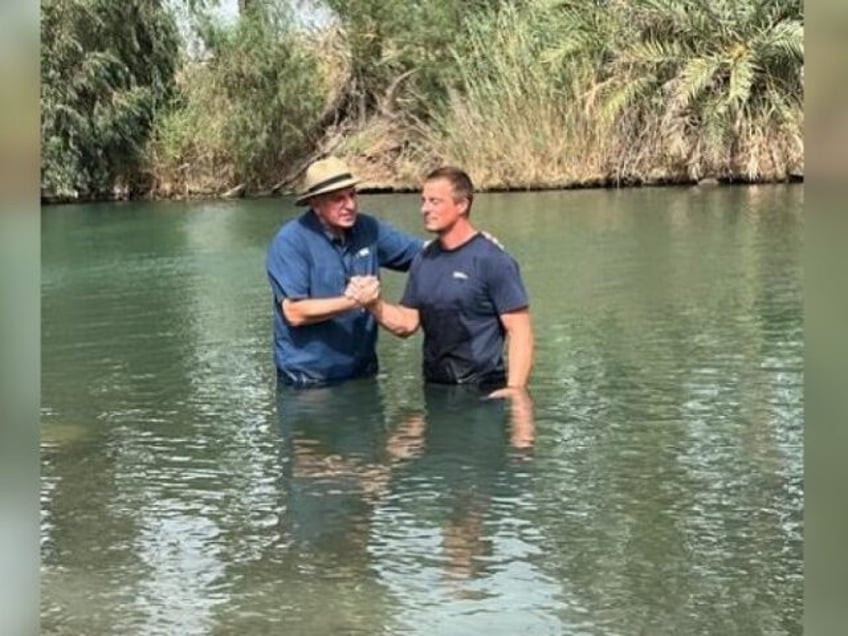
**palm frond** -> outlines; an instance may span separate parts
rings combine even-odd
[[[635,43],[620,54],[619,59],[626,64],[648,67],[653,67],[676,63],[682,58],[682,52],[678,43],[674,41],[662,41],[652,38]]]
[[[696,57],[687,61],[683,69],[670,83],[670,100],[669,109],[673,111],[682,111],[698,100],[702,93],[712,85],[717,74],[721,67],[721,60],[713,56],[706,57]]]
[[[630,79],[623,78],[612,86],[603,100],[600,110],[601,119],[607,122],[611,122],[617,118],[625,108],[631,105],[641,93],[655,84],[654,78],[648,74],[643,76]]]
[[[764,33],[758,42],[765,56],[782,56],[802,62],[804,58],[804,33],[803,24],[798,20],[789,20],[778,23]]]
[[[741,109],[748,101],[751,95],[752,87],[755,81],[758,70],[752,54],[750,52],[746,52],[734,60],[731,66],[728,85],[727,100],[737,109]]]

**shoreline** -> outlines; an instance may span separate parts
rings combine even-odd
[[[707,187],[804,184],[804,174],[793,174],[784,179],[763,179],[753,180],[736,177],[692,179],[662,179],[635,181],[597,180],[586,182],[528,184],[521,186],[495,186],[478,188],[475,193],[507,193],[602,189],[608,190],[659,187]],[[219,191],[198,191],[180,195],[147,194],[131,195],[125,191],[97,195],[61,196],[42,192],[40,196],[40,206],[48,206],[93,203],[109,203],[143,201],[153,202],[178,201],[215,201],[245,199],[253,200],[290,197],[295,196],[295,191],[265,190],[251,192],[242,183],[232,188]],[[362,195],[405,194],[417,192],[419,188],[413,185],[363,182],[356,190]]]

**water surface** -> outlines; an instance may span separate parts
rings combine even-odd
[[[518,261],[530,294],[537,346],[531,405],[484,402],[461,391],[424,389],[420,380],[420,336],[402,340],[380,335],[380,377],[322,391],[277,393],[270,347],[270,295],[264,273],[264,250],[278,225],[299,211],[287,200],[61,206],[42,211],[42,632],[49,634],[736,634],[801,634],[802,595],[802,324],[800,260],[802,189],[798,186],[489,194],[476,197],[471,219],[500,238]],[[416,195],[362,197],[362,208],[410,232],[421,234]],[[387,297],[399,298],[404,276],[390,272],[384,279]]]

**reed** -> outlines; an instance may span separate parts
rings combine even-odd
[[[519,188],[596,183],[603,178],[605,142],[586,107],[585,94],[592,76],[592,67],[583,60],[569,60],[564,67],[559,67],[548,46],[557,29],[544,12],[508,7],[498,13],[482,16],[470,23],[464,45],[468,53],[455,59],[462,79],[457,88],[450,90],[444,108],[434,113],[431,123],[422,127],[421,142],[430,154],[445,162],[466,166],[473,172],[477,183],[483,188]]]

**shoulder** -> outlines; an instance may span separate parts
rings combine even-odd
[[[423,261],[428,258],[428,252],[430,245],[426,245],[424,249],[420,251],[412,258],[410,266],[410,273],[414,270],[419,269]]]
[[[309,232],[305,224],[303,214],[286,222],[281,225],[272,239],[269,248],[270,251],[278,251],[297,249],[305,244],[308,239]]]
[[[422,264],[427,263],[433,265],[440,263],[449,259],[454,261],[457,256],[457,252],[448,252],[443,249],[438,239],[435,238],[422,244],[422,248],[414,259],[413,264],[417,262]]]
[[[275,236],[275,240],[282,239],[294,238],[301,235],[307,231],[307,219],[306,214],[310,214],[310,212],[305,212],[283,223],[279,228]]]
[[[420,257],[431,258],[437,256],[443,252],[438,239],[434,239],[425,243],[422,250]]]
[[[409,275],[417,274],[423,264],[431,258],[430,249],[432,243],[425,245],[423,250],[421,250],[416,254],[412,258],[409,265]]]
[[[358,229],[363,230],[375,231],[389,226],[384,222],[366,213],[358,212],[356,218],[355,225]]]
[[[518,272],[518,265],[515,259],[503,248],[481,234],[475,241],[474,250],[474,258],[482,268],[486,274],[498,276]]]
[[[502,247],[481,233],[475,237],[473,245],[475,255],[485,259],[489,262],[496,263],[503,263],[514,262],[512,256]]]

